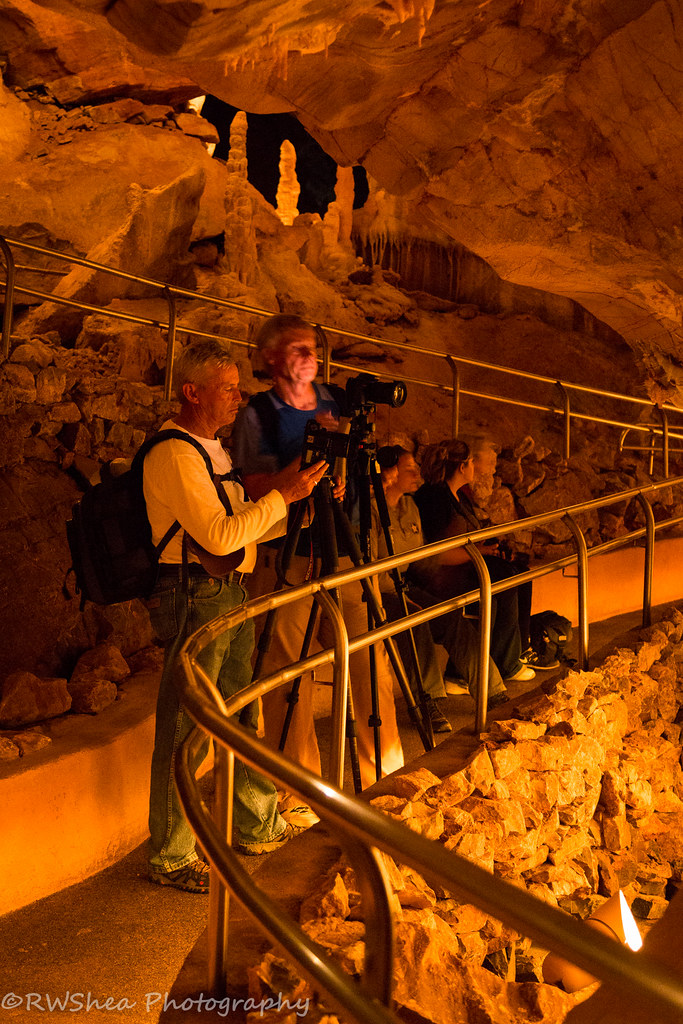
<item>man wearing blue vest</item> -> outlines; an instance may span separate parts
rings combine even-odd
[[[235,462],[243,472],[246,488],[253,501],[277,486],[279,479],[299,463],[307,422],[312,419],[334,431],[341,411],[333,389],[314,382],[318,370],[316,333],[310,323],[295,315],[279,314],[266,320],[255,339],[274,386],[270,391],[252,397],[236,422],[232,440]],[[376,781],[373,729],[368,724],[371,713],[370,659],[367,649],[350,656],[350,676],[357,728],[360,775],[363,789]],[[396,721],[393,693],[393,675],[383,645],[375,645],[377,687],[381,722],[381,774],[390,773],[403,765],[403,754]],[[269,650],[261,670],[265,675],[298,661],[312,603],[298,602],[277,613]],[[284,750],[291,758],[319,775],[321,770],[320,755],[314,727],[312,679],[303,678]],[[320,574],[319,551],[307,530],[302,530],[299,544],[289,566],[288,581],[297,584]],[[342,610],[350,638],[368,631],[367,609],[359,582],[342,588]],[[277,749],[286,713],[288,687],[282,687],[263,698],[266,742]],[[275,549],[262,545],[254,581],[260,594],[276,590]],[[331,633],[322,616],[317,638],[323,646],[333,646]],[[339,568],[351,567],[351,560],[340,552]],[[289,820],[297,821],[296,812],[291,809]],[[287,804],[280,808],[288,818]]]

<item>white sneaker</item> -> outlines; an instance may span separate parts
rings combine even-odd
[[[516,673],[506,678],[506,681],[528,681],[535,678],[535,671],[531,668],[523,664],[522,664]]]
[[[281,810],[280,814],[287,823],[299,828],[306,829],[316,824],[320,820],[310,806],[306,805],[302,805]]]

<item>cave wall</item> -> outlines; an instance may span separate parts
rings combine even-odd
[[[502,279],[574,299],[627,340],[639,354],[654,397],[675,396],[681,376],[681,147],[683,131],[679,100],[683,72],[681,10],[672,0],[579,0],[568,8],[561,0],[521,5],[513,0],[444,0],[438,4],[355,0],[349,4],[260,2],[250,5],[248,20],[239,5],[176,7],[152,0],[145,3],[8,0],[0,14],[6,51],[5,80],[11,87],[39,85],[66,107],[111,96],[185,98],[196,89],[254,113],[292,112],[340,166],[361,165],[389,195],[402,198],[419,225],[418,238],[452,240],[488,262]]]

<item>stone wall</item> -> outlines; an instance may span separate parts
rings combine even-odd
[[[574,672],[519,701],[508,719],[492,721],[478,748],[458,771],[439,778],[428,769],[429,754],[420,768],[391,779],[391,793],[374,798],[371,804],[401,823],[567,912],[585,918],[621,887],[642,930],[662,915],[683,880],[683,776],[680,741],[683,692],[683,613],[673,608],[664,620],[644,633],[635,648],[618,650],[592,672]],[[414,871],[383,855],[396,918],[395,994],[399,1012],[409,1011],[423,1021],[504,1024],[532,1020],[558,1024],[585,992],[572,996],[541,982],[542,952],[473,906],[429,885]],[[343,856],[301,907],[301,926],[351,973],[362,967],[364,927],[359,917],[359,892],[351,869]],[[254,972],[254,987],[267,997],[272,983],[282,984],[281,962],[271,953]]]

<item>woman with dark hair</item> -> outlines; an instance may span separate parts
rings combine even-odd
[[[421,468],[425,482],[415,496],[422,520],[425,540],[429,543],[473,532],[482,528],[466,489],[475,478],[475,462],[468,445],[459,439],[431,444],[425,449]],[[525,583],[516,588],[501,592],[492,600],[491,655],[504,679],[510,681],[531,680],[535,674],[526,661],[529,644],[529,622],[531,603],[531,583]],[[442,599],[476,589],[479,583],[476,571],[464,547],[442,553],[437,567],[416,568],[422,586]],[[497,542],[490,541],[479,544],[493,583],[517,575],[519,570],[500,556]]]
[[[413,629],[424,688],[429,700],[430,717],[435,732],[450,731],[450,724],[435,703],[447,695],[434,646],[435,642],[445,647],[453,664],[475,698],[478,679],[479,652],[476,632],[460,613],[456,611]],[[403,553],[423,546],[424,541],[419,511],[411,495],[421,483],[420,471],[412,454],[402,447],[395,445],[380,448],[377,454],[390,522],[390,530],[394,554]],[[404,613],[390,574],[385,573],[378,578],[382,599],[388,618],[394,620]],[[371,554],[373,558],[385,557],[388,553],[377,507],[372,504]],[[489,659],[489,707],[506,700],[506,691],[495,663]],[[434,596],[410,585],[406,593],[410,610],[434,604]],[[409,641],[405,633],[395,637],[412,683],[411,666],[408,648]]]

